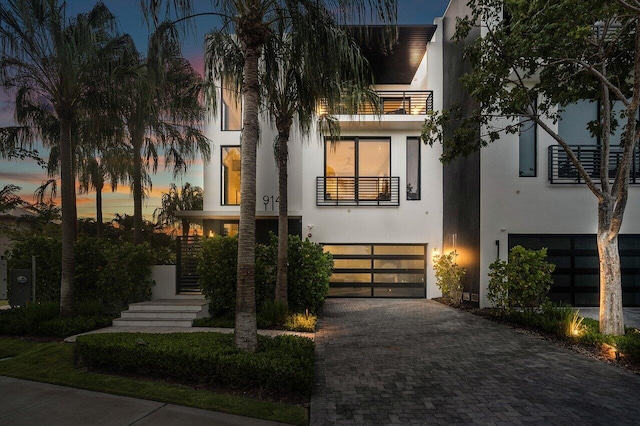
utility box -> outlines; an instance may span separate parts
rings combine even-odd
[[[0,259],[0,300],[8,300],[8,281],[7,260],[5,259]]]
[[[9,288],[10,286],[10,297],[9,302],[11,306],[25,306],[27,302],[32,301],[32,275],[30,269],[16,269],[10,271]]]

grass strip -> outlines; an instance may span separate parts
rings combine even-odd
[[[0,337],[0,359],[14,357],[0,362],[0,375],[107,393],[180,405],[297,425],[304,425],[308,424],[307,413],[303,407],[254,399],[162,382],[83,371],[74,368],[73,344],[53,342],[47,343],[28,342],[13,338]]]

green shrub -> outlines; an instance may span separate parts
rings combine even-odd
[[[59,317],[40,323],[35,334],[41,336],[64,338],[89,331],[110,326],[113,318],[110,316],[101,315],[95,316],[80,316],[65,318]]]
[[[288,247],[288,297],[289,311],[302,313],[307,310],[312,313],[318,313],[323,305],[329,290],[329,281],[332,273],[333,259],[330,253],[325,253],[321,245],[311,242],[307,239],[303,240],[297,236],[289,236]],[[275,245],[277,253],[277,240],[272,240],[271,245]],[[277,256],[273,261],[274,266],[277,262]]]
[[[209,313],[213,316],[221,316],[227,313],[235,313],[235,299],[237,279],[237,237],[216,236],[203,239],[197,270],[200,288],[203,294],[209,302]]]
[[[286,305],[281,301],[266,300],[263,304],[258,317],[259,328],[268,328],[284,324],[287,318],[288,310]]]
[[[502,310],[509,312],[516,308],[520,308],[530,311],[541,306],[548,299],[547,295],[552,281],[551,274],[556,266],[546,261],[546,248],[537,251],[526,249],[520,246],[515,246],[509,251],[508,262],[497,260],[490,265],[488,292],[488,300]]]
[[[320,309],[328,293],[330,277],[334,261],[329,253],[324,253],[321,246],[295,236],[289,236],[288,300],[289,310],[293,312],[305,312],[305,310],[315,313]],[[235,301],[237,274],[237,237],[215,236],[204,240],[198,264],[199,283],[201,290],[210,303],[209,311],[212,316],[223,316],[235,313]],[[255,283],[256,287],[256,306],[259,311],[266,302],[274,299],[277,257],[277,238],[272,237],[269,245],[256,245]]]
[[[619,351],[626,357],[636,362],[640,361],[640,332],[636,329],[627,329],[626,334],[617,338],[616,346]]]
[[[12,248],[8,253],[8,269],[31,269],[32,265],[32,256],[36,256],[36,301],[59,301],[60,296],[61,268],[61,239],[37,234],[32,235],[25,235],[15,241]]]
[[[77,302],[96,301],[102,304],[105,310],[114,313],[126,308],[127,304],[148,299],[151,293],[151,266],[154,262],[154,255],[148,244],[137,245],[87,237],[83,237],[77,240],[74,250],[76,265],[75,288],[75,297]],[[31,268],[31,256],[36,255],[36,301],[59,301],[61,260],[61,243],[59,238],[54,238],[32,235],[17,241],[9,254],[10,269],[23,268]]]
[[[307,315],[298,313],[295,313],[288,316],[285,322],[285,329],[292,331],[307,332],[315,332],[317,321],[317,316],[311,314]]]
[[[256,353],[248,353],[234,348],[232,335],[213,333],[141,334],[119,333],[115,334],[92,334],[78,337],[76,344],[76,359],[79,365],[106,371],[118,372],[169,379],[190,384],[218,385],[270,390],[287,393],[298,393],[309,397],[313,383],[314,345],[311,340],[293,336],[280,336],[273,338],[258,336],[258,349]]]
[[[462,300],[462,293],[463,289],[461,280],[467,271],[456,263],[456,258],[458,254],[455,250],[445,254],[434,256],[433,268],[435,272],[436,284],[444,296],[450,298],[454,305],[459,305]]]

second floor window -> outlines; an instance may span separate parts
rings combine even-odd
[[[221,205],[239,205],[241,197],[240,193],[241,161],[241,152],[239,146],[222,146],[221,151]]]
[[[421,163],[420,150],[420,139],[417,137],[408,137],[406,145],[406,200],[420,200],[421,196],[421,187],[420,183],[421,175],[420,167]]]
[[[519,177],[537,177],[537,127],[536,123],[521,116],[520,120],[519,141]]]
[[[222,131],[239,131],[242,127],[242,102],[234,87],[228,87],[223,81],[221,92],[221,113]]]
[[[369,199],[389,199],[391,188],[390,178],[391,172],[391,144],[389,138],[346,138],[334,143],[327,140],[325,144],[325,178],[326,182],[325,199],[356,199],[360,200]]]

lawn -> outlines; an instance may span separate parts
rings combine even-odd
[[[74,368],[74,345],[60,342],[37,342],[16,338],[0,337],[0,359],[6,359],[0,363],[0,375],[13,377],[114,394],[175,404],[298,425],[307,425],[308,416],[305,408],[301,406],[265,401],[185,386],[177,384],[84,371]]]

